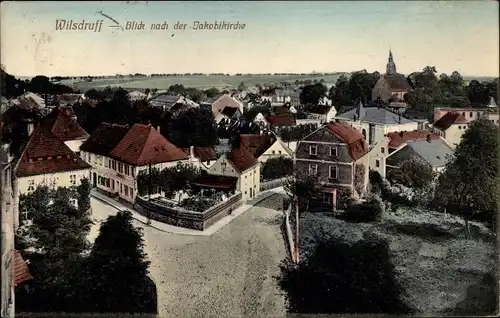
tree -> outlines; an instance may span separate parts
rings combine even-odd
[[[146,258],[141,230],[133,226],[132,214],[128,211],[119,211],[116,216],[111,216],[101,225],[100,230],[89,257],[87,274],[92,278],[88,281],[91,292],[87,301],[88,305],[93,304],[90,311],[95,312],[132,313],[156,311],[156,300],[150,296],[156,297],[153,292],[155,286],[148,277],[150,263]]]
[[[204,94],[202,91],[195,88],[188,88],[185,90],[185,94],[188,98],[197,103],[201,101],[203,99],[204,95]]]
[[[172,94],[179,95],[184,95],[186,90],[184,86],[181,84],[174,84],[168,88],[168,92]]]
[[[190,108],[188,109],[177,113],[171,117],[167,116],[163,119],[164,125],[161,129],[161,134],[177,146],[183,148],[187,148],[191,146],[207,147],[214,146],[217,142],[217,132],[214,118],[211,110],[196,108]]]
[[[436,202],[440,203],[449,213],[456,213],[464,217],[466,233],[470,236],[468,219],[474,218],[484,221],[490,226],[494,226],[499,199],[498,160],[498,140],[499,128],[487,120],[479,119],[470,124],[463,136],[461,142],[457,147],[453,158],[446,165],[444,173],[439,176],[436,191]]]
[[[337,80],[335,85],[331,88],[329,93],[329,97],[335,105],[344,106],[352,106],[353,98],[352,100],[351,94],[349,88],[349,80],[347,76],[341,75]]]
[[[326,95],[327,91],[327,89],[325,85],[321,83],[315,83],[317,84],[310,85],[306,85],[302,90],[299,97],[302,104],[309,104],[316,105],[321,97]]]
[[[311,256],[300,262],[298,266],[290,261],[284,261],[280,266],[281,274],[278,278],[279,287],[284,291],[287,302],[288,312],[306,314],[350,314],[354,313],[381,314],[404,314],[412,311],[402,300],[403,289],[397,283],[395,269],[391,262],[388,243],[384,241],[367,242],[361,241],[349,244],[342,242],[335,238],[330,239],[322,238],[312,252]]]
[[[247,86],[243,83],[245,82],[241,82],[238,86],[238,88],[237,88],[239,92],[241,92],[247,89]]]
[[[399,169],[394,169],[389,172],[387,177],[390,181],[397,182],[407,187],[419,190],[423,189],[429,186],[435,179],[436,175],[431,166],[422,162],[417,160],[412,159],[404,161]]]
[[[261,177],[265,180],[270,180],[282,178],[293,174],[293,160],[289,158],[283,157],[279,157],[275,158],[271,158],[266,161],[261,167]]]
[[[303,207],[299,210],[304,211],[309,211],[310,201],[318,197],[319,193],[321,193],[321,186],[318,182],[317,178],[313,176],[306,176],[302,177],[297,175],[294,175],[287,180],[284,186],[285,190],[289,196],[298,198],[299,206]]]
[[[80,184],[76,189],[77,194],[78,210],[78,211],[81,217],[82,216],[87,213],[90,208],[91,208],[90,201],[91,183],[90,185],[89,179],[85,178],[83,179],[82,179]]]
[[[219,89],[213,87],[211,88],[204,91],[204,92],[208,98],[212,98],[216,96],[220,93]]]
[[[160,183],[164,192],[169,196],[178,191],[187,189],[190,185],[190,183],[194,180],[201,174],[201,170],[190,165],[178,163],[175,167],[170,168],[166,168],[161,172],[160,177]]]

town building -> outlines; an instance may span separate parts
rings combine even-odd
[[[322,195],[323,203],[330,205],[335,209],[337,205],[338,194],[337,190],[347,189],[351,192],[354,198],[357,199],[363,196],[366,190],[368,182],[369,162],[369,150],[368,145],[364,137],[358,130],[346,123],[335,122],[326,124],[315,131],[298,142],[294,160],[295,162],[295,173],[300,177],[311,176],[317,178],[318,183],[323,186]]]
[[[67,123],[56,119],[65,117],[54,116],[58,112],[54,112],[42,120],[32,134],[15,167],[15,173],[19,184],[18,188],[20,194],[32,193],[37,187],[43,185],[52,188],[78,186],[83,178],[89,178],[91,166],[78,157],[73,150],[66,145],[64,141],[58,138],[59,135],[75,137],[74,131],[78,131],[77,127],[71,124],[66,126]],[[75,130],[64,130],[67,128]]]
[[[236,190],[242,192],[242,200],[247,200],[256,197],[260,191],[260,162],[254,158],[254,156],[244,147],[239,147],[223,154],[208,170],[208,174],[214,176],[230,177],[235,179],[236,183]]]
[[[462,114],[455,112],[447,112],[444,116],[440,117],[430,128],[433,132],[438,134],[445,139],[454,150],[461,141],[463,135],[467,129],[470,123],[467,120]]]
[[[272,115],[268,116],[265,118],[268,123],[270,128],[276,131],[278,131],[282,128],[286,127],[295,126],[296,124],[296,120],[294,115],[292,114],[285,114],[283,115]]]
[[[224,94],[212,103],[212,112],[215,119],[226,107],[229,108],[233,108],[238,109],[242,115],[244,111],[244,107],[243,103],[228,94]]]
[[[222,123],[224,123],[228,124],[239,119],[242,115],[242,113],[239,108],[227,107],[225,107],[220,113],[215,116],[215,121],[218,125]]]
[[[147,171],[150,167],[161,170],[173,167],[179,163],[190,164],[190,155],[167,140],[153,127],[141,124],[135,124],[131,127],[106,123],[102,123],[81,146],[81,157],[88,163],[92,165],[92,174],[91,181],[93,186],[130,203],[134,203],[137,195],[137,177],[141,171]]]
[[[412,90],[412,88],[408,80],[404,75],[397,73],[396,66],[392,53],[389,49],[389,55],[388,62],[386,66],[386,73],[379,78],[372,90],[372,101],[382,101],[389,104],[389,107],[396,108],[406,108],[406,94]]]
[[[265,163],[268,159],[281,157],[286,158],[293,159],[293,153],[279,137],[272,133],[263,133],[261,134],[240,134],[240,147],[244,147],[261,163]]]
[[[165,94],[163,95],[159,95],[150,100],[149,103],[152,107],[160,108],[163,112],[166,111],[175,111],[182,107],[186,108],[196,108],[200,106],[193,101],[183,96],[179,95],[169,95]]]
[[[202,169],[206,170],[212,166],[218,158],[217,154],[214,147],[198,147],[192,146],[189,148],[184,148],[183,151],[190,155],[190,163],[194,166],[199,167]]]
[[[308,119],[311,119],[318,120],[320,124],[324,124],[329,122],[333,122],[337,113],[337,112],[334,106],[328,105],[322,105],[318,104],[312,108],[307,116]]]
[[[368,142],[370,150],[370,167],[373,169],[377,168],[377,159],[381,163],[383,159],[387,154],[386,137],[387,133],[403,131],[413,131],[418,129],[419,123],[411,119],[405,117],[399,113],[396,113],[381,107],[364,107],[360,101],[356,107],[335,117],[336,121],[344,122],[360,131],[361,133]]]
[[[413,131],[405,131],[391,132],[387,134],[385,140],[381,144],[381,150],[383,146],[383,152],[374,153],[374,158],[370,161],[373,162],[373,160],[375,164],[370,166],[370,170],[371,169],[378,172],[384,179],[386,176],[386,161],[387,157],[397,150],[405,146],[408,142],[419,141],[434,140],[438,140],[442,138],[438,135],[428,130],[417,130]],[[370,157],[372,154],[370,152]]]
[[[452,157],[454,152],[450,145],[441,138],[431,138],[429,134],[426,140],[412,140],[407,142],[387,156],[386,161],[386,170],[383,177],[390,175],[391,171],[400,169],[404,162],[411,160],[415,160],[432,168],[433,171],[439,173],[445,169],[446,164]]]
[[[465,120],[469,123],[477,119],[483,118],[489,120],[494,123],[498,125],[499,123],[499,109],[493,97],[491,97],[489,103],[484,107],[476,108],[478,107],[451,108],[453,107],[435,108],[434,113],[434,122],[436,122],[448,113],[452,112],[457,113],[462,115]]]

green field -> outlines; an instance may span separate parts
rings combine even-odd
[[[178,76],[150,77],[138,78],[130,77],[118,78],[96,79],[91,82],[83,82],[74,84],[72,80],[62,81],[62,83],[84,91],[93,88],[103,88],[107,86],[115,87],[120,86],[124,88],[146,89],[147,88],[167,89],[172,85],[177,84],[181,84],[187,87],[191,87],[205,89],[213,87],[220,88],[231,86],[236,88],[242,81],[248,86],[254,86],[258,84],[267,84],[285,82],[293,82],[298,79],[301,80],[318,80],[323,79],[326,84],[334,84],[343,73],[337,73],[329,75],[316,75],[312,74],[306,75],[254,75],[236,76],[218,75],[212,76],[204,75]]]

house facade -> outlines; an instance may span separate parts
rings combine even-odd
[[[308,117],[308,119],[318,120],[320,124],[328,123],[329,122],[333,122],[337,113],[337,112],[334,106],[328,105],[318,105],[311,109],[311,110],[307,117]]]
[[[236,190],[242,192],[242,200],[246,200],[256,197],[260,191],[260,164],[245,147],[240,147],[224,154],[207,170],[210,175],[238,178],[236,186]]]
[[[483,118],[489,120],[495,124],[499,125],[499,110],[493,98],[491,98],[489,103],[486,107],[478,108],[469,107],[463,108],[452,108],[448,107],[444,108],[435,108],[434,113],[434,123],[441,119],[445,115],[451,112],[460,114],[469,123],[477,119]]]
[[[388,152],[386,134],[393,132],[401,132],[418,130],[419,123],[405,117],[400,114],[390,111],[384,108],[374,107],[364,107],[361,102],[355,108],[336,116],[335,120],[346,123],[361,132],[361,133],[368,142],[370,151],[370,168],[377,170],[383,171],[383,167],[380,166]]]
[[[299,177],[304,176],[315,176],[323,188],[323,199],[324,203],[331,204],[334,209],[337,205],[337,190],[348,189],[351,191],[354,198],[359,198],[364,195],[368,182],[369,160],[369,151],[367,142],[358,130],[345,123],[336,123],[328,123],[298,142],[294,160],[295,164],[295,172]]]
[[[273,133],[269,132],[270,133],[252,134],[240,134],[240,147],[245,147],[253,156],[256,159],[261,163],[265,163],[268,159],[275,158],[284,157],[292,159],[293,157],[293,153],[280,138]]]
[[[102,123],[92,134],[81,147],[81,155],[87,163],[92,164],[92,173],[91,182],[93,186],[118,197],[130,203],[134,203],[137,195],[137,177],[141,171],[147,171],[149,167],[161,170],[174,167],[179,163],[190,164],[190,155],[167,140],[156,130],[151,126],[136,124],[131,127]]]
[[[42,120],[31,136],[29,141],[20,157],[15,168],[18,185],[19,194],[23,194],[30,193],[38,187],[43,185],[52,188],[78,186],[83,178],[89,178],[91,166],[78,157],[65,143],[52,133],[53,129],[51,118]]]
[[[448,144],[454,149],[461,141],[463,135],[467,129],[470,123],[466,119],[462,114],[455,112],[448,112],[433,124],[431,125],[431,129],[434,133],[438,134],[445,139]]]

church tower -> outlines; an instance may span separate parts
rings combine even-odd
[[[389,75],[397,74],[396,67],[396,66],[394,62],[391,50],[389,50],[389,55],[388,62],[386,66],[386,74]]]

